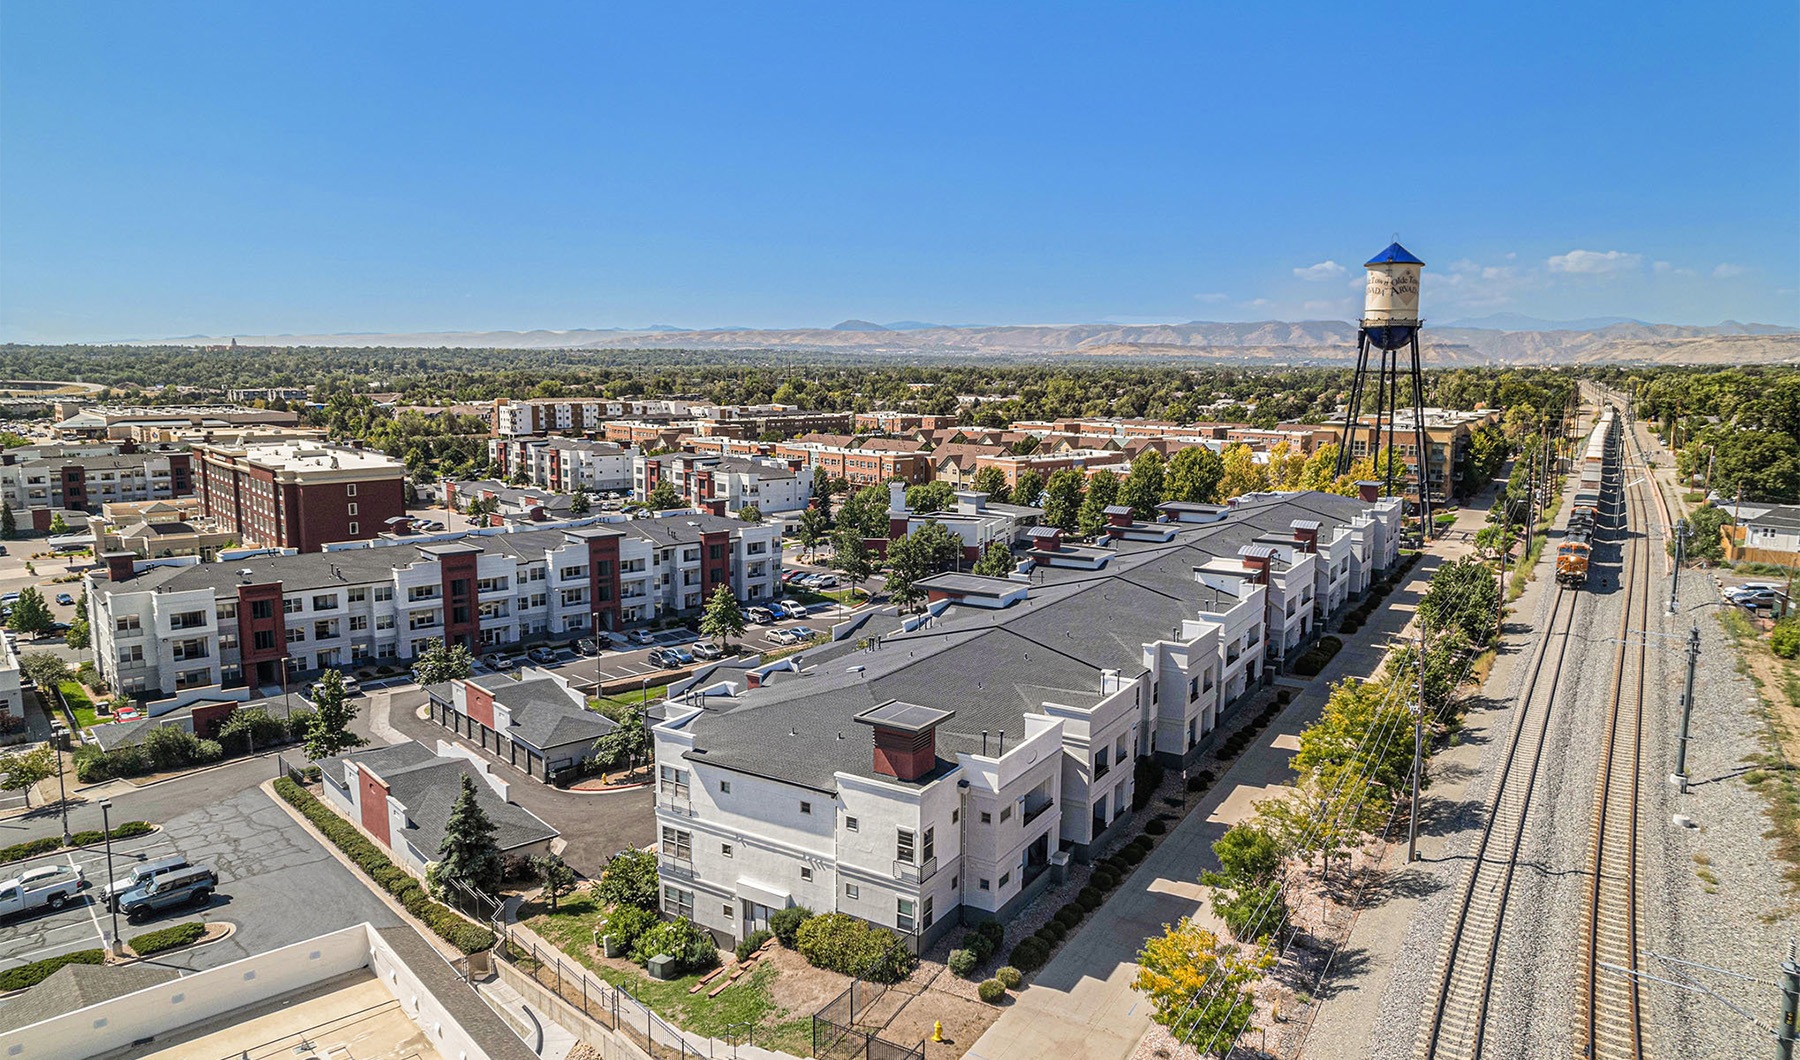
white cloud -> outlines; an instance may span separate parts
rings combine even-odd
[[[1309,266],[1291,269],[1293,274],[1296,278],[1308,281],[1328,281],[1343,274],[1346,270],[1344,266],[1330,259]]]
[[[1565,254],[1553,256],[1546,261],[1550,272],[1590,275],[1610,275],[1638,268],[1641,263],[1641,255],[1615,250],[1603,252],[1575,249]]]
[[[1195,300],[1207,304],[1216,304],[1223,303],[1230,300],[1230,296],[1222,292],[1208,292],[1193,295]]]
[[[1741,276],[1749,271],[1745,266],[1729,263],[1720,263],[1712,270],[1711,275],[1714,279],[1727,279]]]
[[[1671,263],[1667,261],[1658,260],[1653,263],[1652,268],[1653,272],[1659,275],[1663,275],[1673,271],[1673,267]]]

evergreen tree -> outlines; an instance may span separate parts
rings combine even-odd
[[[364,739],[349,731],[348,725],[358,714],[346,694],[341,670],[326,669],[313,689],[314,712],[306,731],[304,749],[308,757],[315,760],[336,756],[366,743]]]
[[[990,577],[1003,578],[1012,573],[1016,565],[1010,550],[1003,542],[996,540],[991,543],[972,568],[973,574]]]
[[[835,486],[826,468],[820,464],[813,468],[812,485],[812,497],[828,522],[831,514],[832,496],[835,491]]]
[[[14,603],[7,627],[16,632],[34,634],[46,631],[54,624],[55,620],[41,592],[35,587],[28,586],[20,591],[18,600]]]
[[[829,519],[822,507],[809,507],[801,512],[798,530],[798,539],[803,549],[808,556],[812,555],[816,548],[826,537],[829,525]]]
[[[591,503],[585,488],[577,488],[572,497],[570,509],[572,515],[581,516],[589,514],[591,510]]]
[[[62,513],[59,511],[53,514],[48,530],[49,533],[53,535],[65,534],[69,532],[69,527]]]
[[[1044,508],[1044,523],[1072,533],[1077,529],[1084,493],[1085,479],[1081,471],[1073,469],[1061,469],[1050,475],[1045,491]]]
[[[1117,503],[1130,506],[1135,517],[1142,520],[1153,519],[1156,514],[1156,506],[1162,499],[1164,481],[1165,463],[1160,453],[1151,448],[1146,448],[1132,461],[1131,469],[1120,489]]]
[[[16,523],[16,517],[9,501],[0,501],[0,538],[11,540],[15,536],[17,528]]]
[[[746,621],[738,602],[727,584],[717,586],[711,598],[707,603],[700,624],[700,630],[703,635],[719,642],[722,646],[729,647],[730,638],[742,635],[746,627]]]
[[[473,671],[473,656],[467,647],[461,644],[450,646],[441,638],[416,657],[413,669],[414,679],[421,685],[438,684],[469,677]]]
[[[1087,491],[1078,515],[1078,532],[1082,537],[1093,538],[1102,532],[1106,524],[1105,508],[1118,503],[1119,479],[1113,472],[1104,470],[1096,473],[1088,482]]]
[[[439,849],[435,876],[439,880],[459,880],[482,894],[493,895],[498,891],[502,878],[501,853],[494,839],[495,827],[478,802],[473,779],[466,773],[462,775],[461,790],[446,820],[444,837]]]
[[[531,863],[542,883],[542,893],[550,912],[556,911],[560,897],[571,892],[578,881],[574,870],[556,854],[533,856]]]

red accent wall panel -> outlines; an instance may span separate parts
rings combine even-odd
[[[468,717],[481,723],[491,729],[495,727],[494,722],[493,695],[473,685],[466,685],[466,713]]]
[[[358,767],[358,773],[360,790],[359,797],[362,824],[365,831],[385,847],[392,850],[387,802],[389,788],[371,773]]]

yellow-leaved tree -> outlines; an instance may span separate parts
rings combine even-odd
[[[1274,955],[1261,946],[1247,953],[1185,917],[1177,925],[1164,925],[1164,934],[1147,939],[1137,958],[1141,969],[1132,986],[1152,1002],[1154,1020],[1166,1027],[1176,1039],[1202,1050],[1223,1052],[1238,1035],[1250,1028],[1256,1005],[1248,989],[1274,962]]]

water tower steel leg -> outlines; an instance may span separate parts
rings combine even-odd
[[[1361,405],[1367,367],[1369,345],[1366,329],[1358,329],[1358,346],[1356,366],[1346,408],[1345,422],[1342,433],[1336,472],[1339,476],[1349,471],[1353,436]]]
[[[1421,520],[1421,541],[1430,529],[1431,505],[1429,490],[1430,456],[1428,435],[1423,420],[1423,391],[1421,357],[1417,332],[1415,330],[1410,343],[1416,455],[1418,471]],[[1449,485],[1447,477],[1445,482],[1447,494]]]

